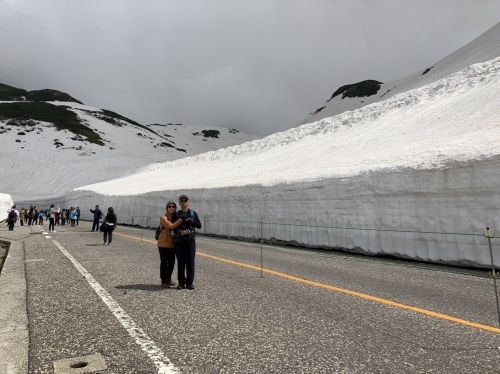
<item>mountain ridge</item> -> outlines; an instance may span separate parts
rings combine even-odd
[[[380,88],[374,94],[366,96],[358,96],[352,95],[339,97],[334,94],[338,91],[345,92],[345,87],[359,85],[370,80],[342,86],[336,90],[332,97],[302,120],[299,124],[305,124],[315,122],[327,117],[331,117],[347,111],[352,111],[362,107],[379,101],[388,99],[398,94],[427,85],[464,69],[473,64],[484,62],[495,59],[500,56],[500,22],[467,44],[433,64],[425,67],[411,75],[398,80],[393,81],[380,84]]]

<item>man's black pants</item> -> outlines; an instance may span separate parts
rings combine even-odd
[[[176,251],[174,248],[168,248],[158,247],[160,256],[160,274],[161,282],[164,283],[170,282],[174,267],[175,263]]]
[[[175,251],[177,259],[178,265],[178,279],[179,285],[184,286],[192,284],[194,280],[195,270],[195,265],[196,241],[175,241]]]
[[[99,231],[99,219],[94,219],[92,229],[92,231]]]

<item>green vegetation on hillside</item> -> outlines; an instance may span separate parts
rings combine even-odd
[[[382,83],[374,80],[364,80],[366,81],[359,82],[355,84],[345,85],[340,88],[334,92],[332,96],[327,102],[331,100],[335,97],[343,93],[342,98],[343,99],[346,97],[350,98],[359,97],[368,97],[376,94],[380,88]]]
[[[206,138],[210,137],[215,138],[219,138],[220,132],[217,130],[202,130],[201,134],[198,132],[193,133],[194,136],[202,135]]]
[[[74,102],[84,104],[75,99],[68,94],[57,90],[47,89],[28,91],[0,83],[0,101],[22,101],[23,96],[29,101],[53,101]]]
[[[104,109],[100,109],[105,116],[116,119],[120,119],[134,125],[142,128],[156,135],[161,137],[160,135],[150,128],[148,126],[142,125],[128,118],[118,114],[118,113],[108,110]],[[108,120],[101,118],[102,119],[110,123],[113,123]]]
[[[21,100],[21,97],[26,95],[28,91],[3,84],[0,83],[0,101],[6,101]]]
[[[104,142],[100,135],[82,123],[80,121],[77,115],[63,106],[58,106],[42,102],[16,102],[12,103],[0,103],[0,119],[26,120],[29,119],[53,123],[58,130],[68,130],[75,134],[85,136],[89,142],[103,146]]]
[[[37,101],[54,101],[71,102],[75,102],[80,104],[84,104],[83,103],[75,99],[68,94],[60,91],[49,89],[44,89],[38,90],[29,91],[26,96],[26,100]]]

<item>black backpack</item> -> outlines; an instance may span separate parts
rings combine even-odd
[[[8,219],[9,221],[13,221],[17,220],[17,215],[15,211],[13,210],[11,210],[8,215]]]

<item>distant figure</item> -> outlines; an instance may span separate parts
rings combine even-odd
[[[60,212],[61,226],[65,226],[67,217],[67,213],[66,209],[62,209],[61,214]]]
[[[172,235],[172,231],[184,222],[180,218],[172,224],[177,207],[174,201],[169,201],[166,206],[166,213],[160,217],[160,221],[159,225],[160,229],[160,234],[158,238],[157,245],[159,250],[160,260],[160,270],[161,286],[164,288],[170,288],[170,286],[175,286],[175,282],[172,281],[171,277],[174,269],[176,252],[175,251],[175,240]]]
[[[178,228],[174,230],[175,236],[175,247],[178,266],[178,284],[177,289],[187,288],[191,290],[195,289],[193,284],[195,272],[195,255],[196,251],[195,232],[195,228],[201,229],[201,223],[196,212],[189,209],[189,199],[187,195],[180,195],[179,200],[181,208],[175,215],[175,220],[180,218],[184,221]]]
[[[24,226],[24,222],[26,218],[26,211],[23,207],[20,212],[20,226]]]
[[[59,225],[60,227],[61,212],[60,208],[55,208],[55,225]]]
[[[43,211],[40,211],[38,214],[38,223],[39,225],[43,225],[43,221],[45,217],[45,215]]]
[[[76,219],[77,215],[76,208],[72,207],[69,213],[69,218],[71,221],[71,227],[75,227],[76,225]]]
[[[28,211],[28,226],[32,226],[34,218],[35,218],[35,212],[36,206],[32,205]]]
[[[54,232],[52,233],[56,233],[55,228],[55,216],[56,218],[57,211],[54,205],[51,205],[47,214],[49,219],[49,233]]]
[[[112,234],[115,228],[116,228],[117,220],[117,216],[114,212],[114,209],[111,207],[109,207],[103,225],[104,225],[103,230],[104,235],[103,233],[104,246],[106,243],[106,241],[109,246],[110,245],[112,241]]]
[[[17,210],[15,204],[11,209],[7,210],[7,220],[9,231],[13,231],[14,229],[15,222],[19,219],[19,213]]]
[[[76,217],[76,225],[80,224],[79,223],[80,213],[80,208],[78,207],[76,207],[77,216]]]
[[[99,231],[99,221],[102,217],[102,213],[100,209],[99,210],[99,205],[96,205],[94,210],[90,209],[90,212],[94,214],[93,224],[91,232],[95,231],[95,232]]]

